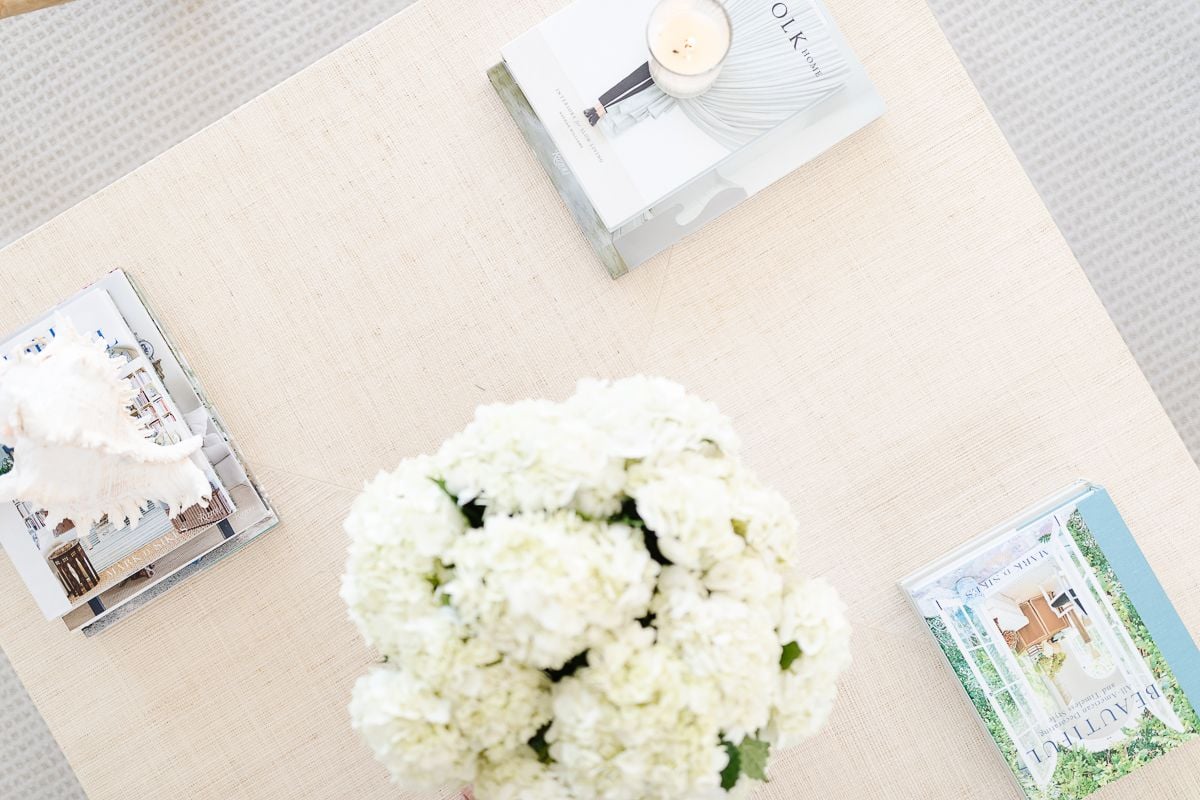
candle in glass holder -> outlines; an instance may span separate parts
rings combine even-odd
[[[647,31],[650,54],[650,69],[653,80],[664,93],[682,99],[697,97],[703,93],[715,82],[732,44],[732,25],[727,11],[719,0],[662,0],[651,13]]]

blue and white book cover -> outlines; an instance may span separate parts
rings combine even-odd
[[[1041,508],[991,532],[902,583],[1026,796],[1032,800],[1070,800],[1084,797],[1199,735],[1200,723],[1195,707],[1200,689],[1200,654],[1106,490],[1092,484],[1079,484]]]

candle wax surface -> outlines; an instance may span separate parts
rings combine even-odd
[[[661,10],[652,21],[649,33],[650,45],[654,56],[667,69],[682,75],[698,75],[714,68],[720,64],[728,52],[731,38],[727,24],[701,11],[688,8],[683,4],[673,3]]]

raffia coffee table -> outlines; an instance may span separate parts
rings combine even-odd
[[[855,662],[827,732],[782,760],[762,799],[1016,798],[1009,775],[894,581],[992,524],[1082,475],[1110,488],[1187,625],[1200,630],[1199,474],[922,0],[828,3],[891,107],[879,123],[616,283],[596,261],[483,75],[503,44],[560,6],[559,0],[429,2],[425,0],[0,253],[0,317],[14,327],[114,266],[130,270],[205,384],[285,523],[252,547],[92,640],[41,620],[6,560],[0,560],[0,641],[91,798],[353,799],[401,797],[348,727],[349,688],[370,660],[336,596],[345,547],[339,523],[362,480],[460,429],[478,403],[541,395],[563,398],[579,376],[659,372],[684,383],[734,415],[751,466],[790,496],[805,524],[806,572],[826,574],[844,590],[856,625]],[[1200,746],[1188,746],[1115,784],[1097,797],[1179,799],[1200,797]]]
[[[65,3],[70,0],[0,0],[0,19]]]

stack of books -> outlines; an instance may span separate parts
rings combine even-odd
[[[207,507],[194,506],[172,516],[162,504],[150,504],[135,525],[115,526],[105,521],[86,531],[47,527],[45,511],[21,500],[0,504],[0,541],[46,619],[61,618],[69,629],[82,629],[86,636],[98,633],[189,577],[239,549],[277,524],[277,517],[233,447],[230,438],[190,372],[170,344],[126,275],[116,270],[0,343],[0,354],[46,347],[63,319],[81,333],[99,337],[113,357],[125,360],[120,375],[129,381],[132,400],[129,410],[159,444],[171,444],[201,435],[204,446],[192,459],[205,472],[213,492]],[[0,471],[6,471],[20,455],[0,447]]]
[[[731,48],[716,82],[706,94],[686,101],[667,96],[649,79],[647,25],[655,4],[650,0],[578,0],[502,49],[502,62],[489,71],[490,80],[611,276],[622,275],[812,159],[882,115],[885,107],[862,67],[819,0],[724,0],[734,28]]]

